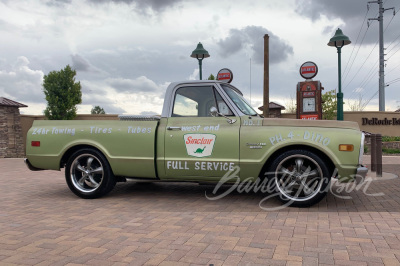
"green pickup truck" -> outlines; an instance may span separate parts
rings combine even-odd
[[[95,198],[103,196],[112,190],[116,183],[127,179],[157,181],[180,181],[217,184],[223,179],[224,183],[257,182],[269,185],[282,201],[289,205],[303,207],[312,205],[320,201],[328,192],[331,179],[336,178],[343,182],[350,182],[357,177],[365,178],[368,170],[361,165],[365,135],[360,131],[357,123],[338,121],[317,121],[265,118],[259,116],[244,99],[242,93],[232,85],[217,81],[185,81],[171,83],[166,92],[161,116],[120,116],[119,121],[35,121],[32,127],[27,134],[26,163],[30,170],[59,170],[65,166],[66,182],[73,193],[83,198]]]

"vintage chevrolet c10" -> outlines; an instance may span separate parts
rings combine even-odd
[[[129,179],[156,181],[188,181],[208,184],[221,182],[222,177],[232,183],[244,181],[257,182],[267,180],[281,200],[289,205],[303,207],[312,205],[320,201],[328,192],[331,179],[336,178],[343,182],[350,182],[357,177],[365,177],[368,170],[361,165],[364,143],[364,134],[360,131],[357,123],[351,122],[321,120],[317,121],[265,118],[258,115],[244,99],[242,93],[230,84],[217,81],[184,81],[170,84],[166,92],[161,116],[120,116],[120,121],[35,121],[27,136],[26,163],[31,170],[59,170],[65,166],[66,182],[73,193],[83,198],[98,198],[110,192],[118,181]]]

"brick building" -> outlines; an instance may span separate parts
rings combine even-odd
[[[281,116],[282,110],[285,110],[285,107],[274,102],[270,102],[269,105],[269,117],[272,118],[280,118]],[[264,110],[264,106],[262,106],[258,108],[261,112],[262,111]]]
[[[3,97],[0,97],[0,158],[9,158],[24,157],[24,148],[22,132],[19,109],[21,107],[27,107],[26,105],[13,101]]]

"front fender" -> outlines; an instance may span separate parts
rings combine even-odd
[[[361,131],[350,129],[320,128],[316,127],[312,128],[300,127],[271,127],[267,126],[251,127],[242,126],[241,133],[240,147],[241,155],[240,154],[241,177],[245,178],[250,177],[257,177],[263,168],[279,151],[293,147],[302,147],[306,149],[314,150],[325,155],[338,170],[339,176],[355,174],[358,163],[361,135]],[[354,144],[354,150],[350,152],[339,151],[339,144]]]

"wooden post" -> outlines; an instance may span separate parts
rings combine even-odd
[[[382,177],[382,135],[380,134],[376,134],[376,176],[378,177]]]
[[[266,118],[270,117],[269,116],[269,35],[265,33],[264,38],[264,79],[263,94],[264,92],[263,103],[264,108],[263,111],[263,116]]]
[[[374,172],[375,172],[377,167],[376,154],[376,134],[371,134],[371,171]]]

